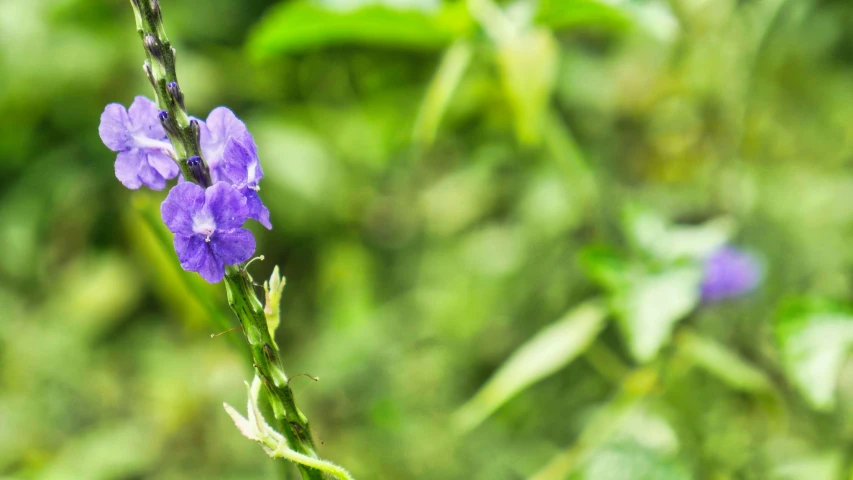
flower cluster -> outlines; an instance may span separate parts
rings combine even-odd
[[[220,107],[213,110],[205,121],[193,119],[199,126],[199,142],[210,173],[211,185],[206,187],[184,181],[182,176],[168,194],[161,206],[161,215],[168,229],[174,234],[174,246],[183,269],[197,272],[208,282],[215,283],[223,278],[226,266],[246,262],[255,251],[255,240],[251,233],[242,226],[250,217],[271,230],[269,211],[259,198],[259,182],[263,176],[255,142],[243,123],[228,108]],[[128,110],[119,104],[109,104],[101,117],[99,132],[103,143],[116,153],[115,176],[128,188],[137,189],[143,186],[156,190],[164,189],[168,181],[180,175],[175,152],[162,125],[163,112],[149,99],[138,96]],[[202,162],[198,157],[187,160],[191,170]]]

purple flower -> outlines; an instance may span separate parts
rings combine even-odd
[[[719,249],[706,258],[704,268],[704,278],[701,286],[702,300],[709,302],[713,302],[742,295],[752,290],[761,282],[761,269],[754,257],[736,248],[727,246]]]
[[[168,229],[175,234],[174,246],[183,269],[197,272],[208,282],[215,283],[223,279],[225,266],[241,263],[249,259],[255,250],[255,240],[251,232],[241,227],[250,214],[246,200],[235,187],[225,182],[219,182],[205,190],[201,186],[187,182],[174,186],[161,206],[161,215]]]
[[[210,113],[205,121],[200,121],[200,144],[206,161],[213,175],[222,166],[224,150],[229,139],[242,137],[247,131],[245,124],[237,118],[231,110],[225,107],[217,107]]]
[[[206,121],[200,123],[200,141],[202,150],[210,170],[211,179],[214,183],[224,181],[236,187],[246,198],[249,209],[249,217],[256,220],[268,229],[272,228],[269,211],[263,204],[258,193],[260,189],[258,183],[263,176],[255,142],[243,123],[227,107],[218,107],[211,112]]]
[[[166,136],[165,132],[157,117],[158,111],[156,104],[145,97],[137,96],[128,110],[118,103],[108,104],[100,119],[99,133],[104,145],[118,153],[115,164],[115,175],[127,188],[136,189],[143,185],[155,190],[164,189],[167,180],[176,177],[180,169],[170,155],[172,151],[172,147]]]
[[[272,228],[269,211],[263,204],[258,193],[260,189],[258,183],[263,176],[263,172],[260,166],[256,145],[252,137],[248,132],[244,132],[241,137],[231,137],[226,144],[221,165],[212,175],[213,181],[225,181],[235,186],[246,199],[249,210],[249,217],[256,220],[268,229]]]

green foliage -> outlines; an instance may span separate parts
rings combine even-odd
[[[853,430],[851,347],[853,192],[850,152],[853,147],[853,38],[848,27],[853,5],[838,0],[568,1],[515,2],[187,0],[163,8],[190,114],[202,118],[215,106],[228,105],[244,119],[258,142],[265,174],[261,194],[272,213],[273,231],[255,230],[263,260],[250,265],[259,295],[275,264],[286,278],[276,338],[292,386],[326,456],[346,466],[355,478],[464,479],[670,478],[832,480],[850,477]],[[111,153],[97,139],[98,117],[105,104],[148,92],[131,7],[107,0],[4,0],[0,9],[0,423],[0,478],[287,479],[284,460],[272,462],[261,449],[242,438],[220,406],[245,404],[244,380],[252,376],[239,331],[210,338],[235,326],[222,291],[181,270],[157,212],[165,192],[127,191],[114,179]],[[767,271],[762,285],[749,295],[714,304],[697,297],[703,257],[725,243],[756,252]]]
[[[455,424],[459,430],[467,431],[475,427],[494,411],[519,392],[545,377],[554,373],[572,361],[584,351],[595,339],[600,330],[604,327],[606,312],[602,305],[596,302],[589,302],[567,313],[561,318],[538,333],[515,352],[473,398],[455,414]]]
[[[853,310],[848,306],[820,300],[788,301],[781,309],[774,320],[774,332],[779,345],[781,358],[791,380],[814,407],[821,410],[829,410],[835,406],[835,396],[837,380],[844,362],[853,345]]]
[[[613,307],[618,316],[621,329],[632,356],[643,363],[653,359],[668,341],[676,322],[684,318],[699,302],[699,286],[701,279],[701,270],[695,266],[680,266],[658,273],[638,276],[630,280],[630,287],[613,295]]]
[[[456,37],[465,34],[472,26],[462,3],[453,4],[436,12],[427,12],[416,10],[402,10],[378,4],[358,6],[351,9],[332,8],[304,0],[282,3],[269,11],[254,30],[248,44],[248,49],[255,57],[260,58],[331,46],[354,45],[420,49],[436,49],[446,46]]]
[[[619,30],[628,28],[631,23],[625,12],[616,7],[610,2],[594,0],[542,0],[539,4],[535,19],[536,23],[556,30],[580,27],[605,28]]]

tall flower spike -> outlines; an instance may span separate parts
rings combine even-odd
[[[174,186],[161,206],[161,215],[168,229],[175,234],[174,245],[181,265],[185,270],[198,272],[205,280],[211,283],[219,282],[224,276],[225,266],[239,264],[249,259],[255,250],[255,239],[249,230],[241,228],[248,215],[248,209],[245,198],[232,186],[224,182],[219,182],[206,190],[195,184],[187,182]]]
[[[158,110],[156,104],[145,97],[137,96],[128,110],[118,103],[108,104],[100,119],[99,133],[104,145],[118,153],[115,164],[115,174],[122,184],[131,189],[137,189],[143,185],[155,190],[164,189],[166,181],[177,176],[179,169],[173,159],[174,151],[158,118]]]

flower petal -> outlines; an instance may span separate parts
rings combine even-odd
[[[241,190],[245,197],[249,211],[248,217],[260,222],[266,229],[272,229],[272,226],[270,222],[270,213],[269,211],[262,202],[257,191],[246,187]]]
[[[142,155],[144,160],[140,165],[138,176],[144,185],[153,190],[161,190],[166,186],[166,182],[162,175],[160,175],[158,171],[148,163],[148,155]]]
[[[169,180],[174,178],[179,174],[180,170],[176,162],[169,156],[158,151],[153,151],[148,154],[147,161],[158,173],[162,177]]]
[[[204,237],[200,235],[188,235],[176,234],[174,240],[174,245],[177,255],[182,267],[188,271],[198,271],[201,267],[204,261],[204,256],[208,254],[207,242],[204,241]]]
[[[223,232],[217,231],[211,239],[209,244],[216,257],[225,265],[235,265],[247,261],[255,251],[256,245],[255,240],[251,232],[245,229],[240,228],[229,232]]]
[[[118,153],[114,167],[116,178],[126,187],[130,189],[137,189],[143,184],[139,176],[139,170],[145,162],[145,155],[138,152],[135,148],[134,150]]]
[[[225,182],[219,182],[208,188],[205,193],[205,207],[213,216],[217,231],[228,231],[242,227],[248,217],[249,213],[245,198],[237,189]]]
[[[203,261],[200,267],[197,271],[208,283],[216,283],[221,281],[224,276],[224,265],[220,259],[215,254],[212,247],[212,240],[204,250]]]
[[[100,118],[99,133],[102,142],[110,149],[117,152],[125,149],[129,143],[131,137],[128,131],[130,123],[127,112],[123,106],[117,103],[112,103],[107,105]]]
[[[245,124],[237,118],[231,110],[225,107],[218,107],[210,113],[205,122],[201,123],[200,142],[205,158],[212,170],[216,170],[222,161],[222,153],[229,138],[239,138],[246,130]]]
[[[227,182],[233,185],[242,185],[247,183],[248,175],[248,166],[251,164],[252,160],[249,150],[236,138],[231,137],[226,143],[222,155],[222,160],[217,169],[218,180]]]
[[[153,101],[143,96],[136,96],[128,111],[128,116],[133,127],[133,132],[142,134],[149,138],[158,140],[166,138],[166,133],[161,124],[158,118],[159,107]]]
[[[216,255],[211,247],[211,243],[206,242],[202,236],[198,235],[192,235],[188,236],[184,235],[176,234],[174,241],[174,245],[183,269],[187,271],[198,272],[204,279],[210,283],[215,283],[220,281],[224,275],[224,264]]]
[[[193,229],[193,214],[201,210],[204,205],[205,197],[205,192],[203,188],[195,184],[187,182],[174,186],[170,191],[167,197],[161,205],[161,216],[168,229],[174,233],[190,236],[194,234]]]

